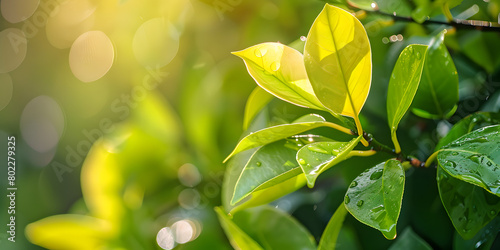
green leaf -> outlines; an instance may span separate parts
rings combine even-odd
[[[281,140],[261,147],[256,151],[252,155],[241,171],[241,174],[236,182],[233,196],[231,200],[231,206],[245,198],[253,192],[273,186],[283,182],[291,178],[303,173],[295,158],[297,151],[302,145],[313,142],[329,140],[328,138],[312,135],[298,136],[293,139]]]
[[[365,224],[381,231],[384,236],[388,239],[392,239],[396,238],[396,225],[400,212],[405,180],[405,174],[401,164],[398,160],[391,159],[384,163],[381,163],[367,170],[354,179],[350,185],[344,198],[344,202],[347,209],[356,219]]]
[[[496,217],[486,226],[481,229],[474,237],[468,240],[464,240],[459,234],[455,234],[453,245],[455,250],[468,250],[472,249],[487,250],[491,249],[491,247],[497,235],[500,231],[500,217]]]
[[[235,193],[236,185],[241,175],[251,158],[259,148],[253,148],[255,149],[248,150],[236,155],[228,161],[222,189],[222,202],[224,207],[227,212],[234,213],[243,209],[269,203],[304,186],[306,183],[306,179],[303,173],[293,176],[288,176],[288,179],[281,179],[281,183],[274,181],[272,186],[268,185],[264,185],[258,190],[254,190],[242,200],[232,206],[231,201]],[[297,144],[304,140],[299,138],[303,136],[296,136],[295,140],[287,140],[285,147],[293,148],[296,152],[300,147]],[[295,152],[291,160],[295,162]],[[268,188],[262,188],[266,186]]]
[[[297,153],[296,159],[305,174],[309,188],[313,187],[318,176],[325,171],[336,164],[348,158],[348,155],[359,142],[362,136],[359,136],[353,139],[349,142],[339,142],[335,141],[327,142],[318,142],[312,143],[301,148]]]
[[[318,115],[313,114],[309,114],[302,117],[297,120],[291,124],[286,124],[270,127],[251,133],[242,139],[228,157],[223,161],[225,162],[234,155],[240,152],[256,147],[274,142],[309,130],[323,126],[327,126],[331,123],[326,122],[324,118]]]
[[[396,132],[399,123],[411,104],[419,85],[426,54],[427,46],[423,45],[417,45],[413,44],[406,47],[401,53],[392,72],[391,78],[389,83],[387,97],[387,105],[388,123],[391,130],[391,136],[397,151],[398,154],[401,150],[397,141]]]
[[[220,223],[230,242],[234,249],[263,249],[262,247],[243,231],[226,215],[220,207],[214,207],[215,210],[218,216]]]
[[[500,198],[487,192],[483,188],[473,185],[452,177],[440,167],[438,169],[437,178],[439,193],[443,204],[457,232],[465,239],[470,239],[475,235],[487,224],[496,217],[500,209]]]
[[[347,211],[344,204],[340,204],[340,205],[337,209],[324,230],[320,241],[319,243],[318,250],[326,250],[335,249],[338,237],[344,221]]]
[[[307,77],[302,54],[296,50],[279,43],[262,43],[237,52],[233,52],[233,54],[243,59],[249,73],[259,86],[275,96],[283,100],[299,106],[322,110],[326,110],[318,100]]]
[[[246,103],[244,116],[243,129],[247,130],[250,124],[255,117],[262,108],[265,107],[272,99],[274,97],[260,87],[256,87],[252,92],[248,98]]]
[[[454,125],[451,129],[446,136],[441,139],[436,147],[435,151],[439,150],[439,149],[455,140],[464,135],[472,131],[476,126],[483,127],[487,125],[497,124],[500,123],[500,113],[480,112],[479,113],[475,113],[468,116],[464,118]]]
[[[423,68],[421,81],[412,104],[412,110],[415,114],[424,118],[435,119],[447,119],[452,115],[456,109],[456,104],[459,98],[458,91],[458,74],[454,63],[446,47],[443,42],[444,41],[445,29],[435,37],[431,41],[427,50],[427,54]]]
[[[337,7],[326,4],[324,8],[314,22],[307,37],[304,54],[305,67],[315,93],[321,103],[333,113],[353,117],[359,130],[361,130],[358,115],[364,105],[368,95],[371,83],[371,73],[372,69],[370,45],[367,34],[362,24],[350,13]],[[362,130],[357,132],[361,134]]]
[[[307,229],[291,216],[280,210],[269,206],[262,206],[241,211],[235,214],[233,220],[236,224],[258,243],[266,249],[282,249],[299,250],[316,249],[316,245],[314,239]]]
[[[490,32],[482,32],[479,30],[475,30],[473,31],[469,31],[465,33],[461,33],[459,39],[459,45],[463,48],[462,52],[474,62],[484,68],[490,74],[494,72],[496,68],[500,65],[500,52],[497,48],[500,41],[497,33],[487,34]]]
[[[402,249],[407,250],[432,250],[432,247],[426,242],[422,239],[409,227],[407,227],[396,241],[391,246],[388,250],[398,250]]]
[[[500,133],[500,124],[482,128],[465,135],[445,146],[438,152],[437,159],[440,167],[453,177],[478,186],[483,188],[494,195],[500,196],[500,153],[499,149]]]

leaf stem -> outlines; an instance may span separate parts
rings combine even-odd
[[[429,156],[425,163],[425,165],[424,165],[426,168],[430,166],[431,163],[435,160],[437,156],[440,151],[441,150],[439,150],[435,152],[430,156]]]
[[[377,153],[377,151],[372,149],[373,150],[368,150],[364,151],[360,150],[355,150],[351,151],[348,155],[348,157],[356,156],[365,157],[371,156]]]
[[[360,117],[356,115],[354,118],[356,125],[357,131],[358,129],[358,134],[364,134],[359,118]],[[361,143],[366,147],[370,146],[369,145],[369,142],[363,137],[361,139]]]
[[[349,129],[337,124],[329,122],[326,122],[325,124],[326,126],[337,130],[344,133],[351,135],[353,135],[352,130]]]
[[[401,152],[401,148],[397,138],[396,131],[395,131],[391,134],[391,138],[395,147],[395,151],[396,153],[400,153]]]

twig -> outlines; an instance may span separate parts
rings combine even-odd
[[[483,31],[491,31],[500,32],[500,24],[492,22],[476,20],[469,20],[455,19],[451,22],[441,21],[428,19],[420,23],[424,25],[433,24],[438,24],[450,26],[454,27],[457,29],[480,30]],[[374,10],[372,11],[368,10],[364,10],[367,12],[380,15],[385,16],[391,17],[394,21],[413,22],[419,23],[411,17],[404,17],[395,15],[390,13],[386,13],[379,10]]]

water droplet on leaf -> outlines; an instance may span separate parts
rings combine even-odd
[[[359,207],[361,207],[364,203],[364,201],[363,200],[359,200],[356,205]]]
[[[377,180],[382,176],[383,172],[381,171],[377,171],[373,173],[370,175],[370,180]]]
[[[417,52],[416,55],[417,59],[421,59],[421,57],[422,57],[420,52]]]
[[[345,201],[345,204],[348,204],[350,202],[350,198],[347,194],[345,197],[344,203]]]
[[[262,164],[261,162],[256,162],[256,164],[259,168]]]
[[[299,159],[298,162],[300,165],[305,165],[306,163],[307,162],[303,159]]]
[[[260,57],[259,58],[264,56],[267,52],[267,49],[263,48],[256,48],[254,52],[256,57]]]
[[[350,188],[356,187],[358,184],[356,181],[354,181],[350,184]]]
[[[307,147],[310,151],[324,154],[328,154],[328,151],[316,145],[311,145]]]
[[[278,71],[280,67],[280,63],[278,62],[273,62],[271,65],[271,70],[274,71]]]

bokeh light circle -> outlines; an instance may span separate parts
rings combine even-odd
[[[139,27],[134,36],[132,45],[134,54],[139,63],[146,67],[155,68],[162,67],[171,62],[178,52],[179,46],[179,33],[173,24],[164,18],[155,18],[145,22]]]
[[[11,77],[7,74],[0,74],[0,111],[4,109],[10,102],[12,98],[13,92],[13,85]]]
[[[163,228],[158,231],[156,239],[157,240],[157,244],[163,249],[167,249],[169,250],[174,248],[175,244],[174,236],[172,231],[169,227],[165,227]]]
[[[9,28],[0,32],[0,53],[1,57],[0,64],[0,73],[6,73],[12,71],[18,67],[23,61],[26,55],[27,49],[27,40],[25,35],[20,29],[14,28]]]
[[[69,54],[69,64],[72,72],[76,78],[83,82],[90,82],[98,80],[106,74],[112,66],[114,59],[114,47],[111,41],[107,35],[101,31],[88,31],[77,38],[72,45]]]
[[[189,187],[193,187],[200,183],[202,178],[202,177],[197,167],[192,164],[188,163],[186,163],[181,166],[178,170],[178,177],[180,182],[185,186]]]
[[[40,0],[2,0],[0,3],[0,10],[2,15],[8,22],[13,23],[17,23],[25,20],[32,16],[36,10],[39,4]]]
[[[93,27],[95,19],[94,13],[97,7],[88,0],[71,0],[69,1],[65,1],[58,5],[57,9],[54,9],[47,21],[46,28],[46,35],[50,44],[55,47],[61,49],[69,48],[78,37],[85,32],[89,31]]]
[[[31,148],[40,153],[44,153],[49,151],[56,147],[63,132],[65,123],[63,113],[58,103],[48,96],[38,96],[30,101],[25,107],[21,115],[20,126],[22,137]]]

